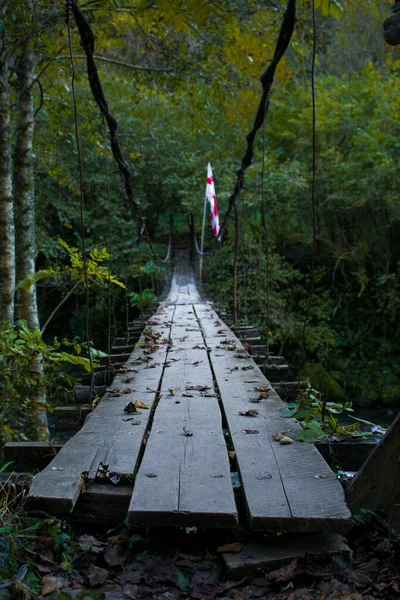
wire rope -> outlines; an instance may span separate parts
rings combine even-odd
[[[316,186],[316,105],[315,82],[316,43],[316,29],[315,6],[315,0],[312,0],[312,33],[313,45],[311,71],[311,84],[312,106],[312,178],[311,193],[312,215],[312,263],[310,285],[310,289],[305,319],[303,324],[301,356],[304,357],[305,351],[305,342],[307,326],[309,322],[312,305],[315,289],[316,250],[316,233],[317,229],[316,222],[316,200],[315,196]]]
[[[84,206],[83,172],[81,146],[80,142],[78,112],[75,83],[75,66],[73,54],[73,50],[71,26],[71,11],[73,8],[73,0],[66,0],[66,21],[68,32],[68,41],[71,65],[71,86],[73,103],[75,135],[77,150],[78,161],[79,179],[80,207],[82,245],[83,270],[85,289],[85,327],[86,341],[91,372],[93,372],[93,364],[90,344],[89,319],[89,286],[87,266],[85,230]]]
[[[154,258],[161,262],[167,262],[166,259],[161,259],[155,249],[151,241],[142,212],[140,204],[136,198],[133,188],[132,177],[128,165],[123,156],[117,134],[118,123],[111,114],[104,94],[94,58],[94,52],[95,40],[93,32],[86,18],[80,10],[75,0],[67,0],[75,18],[82,45],[86,54],[88,78],[89,84],[95,101],[100,111],[101,116],[105,119],[109,130],[111,150],[120,172],[123,178],[126,194],[130,201],[137,221],[140,234],[146,241]]]
[[[269,356],[270,334],[270,265],[269,242],[268,229],[266,219],[265,196],[265,151],[265,117],[264,115],[262,142],[262,157],[261,180],[261,218],[263,231],[265,259],[266,261],[266,301],[267,323],[266,348],[267,360]],[[266,111],[268,105],[266,103]]]
[[[104,132],[105,165],[106,167],[107,201],[108,207],[108,226],[109,248],[108,275],[108,320],[107,343],[107,351],[108,355],[107,366],[107,372],[110,372],[111,356],[111,341],[112,319],[112,305],[111,282],[111,276],[113,252],[113,243],[112,220],[112,208],[110,182],[109,167],[108,143],[106,122],[103,120]]]

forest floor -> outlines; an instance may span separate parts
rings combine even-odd
[[[230,532],[196,533],[167,529],[153,530],[148,538],[122,525],[114,530],[101,530],[96,526],[82,528],[51,518],[35,519],[6,510],[0,516],[0,598],[5,600],[42,598],[49,600],[114,600],[150,598],[156,600],[191,599],[244,600],[259,599],[274,600],[349,600],[388,599],[400,597],[400,540],[379,523],[357,524],[345,538],[351,552],[336,555],[329,559],[305,557],[275,569],[253,571],[235,577],[227,577],[218,547],[225,544],[235,542],[232,549],[239,550],[240,544]],[[244,533],[241,541],[246,544],[254,540]]]

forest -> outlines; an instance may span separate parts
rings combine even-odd
[[[237,203],[239,227],[238,317],[259,327],[272,352],[285,355],[300,373],[334,400],[349,400],[357,406],[397,406],[400,397],[399,314],[399,213],[396,153],[399,145],[400,107],[397,94],[399,50],[383,42],[382,25],[390,10],[389,2],[366,0],[362,3],[316,0],[315,46],[310,0],[300,0],[292,41],[276,72],[265,125],[254,141],[254,156]],[[0,317],[2,322],[0,341],[0,433],[2,441],[48,437],[46,414],[55,405],[66,403],[73,383],[84,368],[90,370],[99,356],[104,356],[129,315],[136,315],[159,295],[167,279],[168,268],[157,261],[145,238],[111,151],[108,129],[93,98],[87,75],[85,57],[74,20],[58,2],[3,0],[1,4],[0,105],[1,164],[0,171]],[[154,247],[163,257],[167,249],[171,213],[176,241],[190,238],[191,217],[200,234],[207,161],[213,165],[220,215],[225,213],[261,94],[260,77],[270,62],[286,1],[224,2],[185,0],[151,2],[87,0],[78,4],[94,31],[96,65],[110,112],[117,121],[119,142],[130,171],[133,191]],[[203,260],[203,288],[208,298],[231,307],[235,222],[230,214],[221,245],[212,239],[211,227],[207,227],[205,245],[216,249]],[[313,142],[313,108],[316,134]]]

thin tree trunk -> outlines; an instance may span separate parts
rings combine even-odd
[[[17,279],[21,280],[35,273],[36,248],[35,231],[34,182],[33,147],[34,124],[33,103],[33,86],[35,63],[35,56],[28,42],[23,45],[16,64],[17,84],[16,140],[14,154],[14,189],[16,244],[16,267]],[[40,329],[37,304],[36,287],[35,282],[28,290],[18,289],[17,294],[17,309],[19,318],[27,321],[28,325],[32,328]],[[45,408],[29,409],[27,416],[26,434],[32,439],[41,440],[49,437],[49,433],[47,421],[47,412]],[[44,387],[39,385],[36,391],[35,397],[30,399],[43,403],[47,401]],[[38,360],[33,366],[43,380],[44,372],[39,355]]]
[[[239,248],[239,223],[238,212],[236,204],[234,204],[234,212],[235,234],[234,254],[233,277],[233,319],[236,326],[238,319],[238,270]]]
[[[12,158],[10,112],[10,99],[8,79],[9,75],[7,52],[3,35],[0,41],[0,322],[5,321],[12,323],[14,319],[15,260],[14,224],[12,186]],[[7,2],[4,2],[0,10],[0,18],[4,22],[7,10]]]

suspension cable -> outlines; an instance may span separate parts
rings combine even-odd
[[[86,18],[77,5],[75,0],[69,0],[75,19],[83,48],[86,54],[88,78],[91,90],[95,101],[100,111],[101,116],[105,118],[109,129],[111,148],[114,158],[122,175],[127,196],[131,202],[141,235],[144,237],[154,258],[162,263],[166,260],[161,260],[152,243],[147,229],[145,220],[142,213],[140,204],[134,194],[131,174],[128,165],[123,156],[116,131],[118,124],[114,117],[110,113],[108,106],[102,87],[94,58],[94,47],[95,39],[91,28]]]
[[[108,275],[108,321],[107,344],[107,351],[108,355],[107,366],[107,372],[110,372],[111,354],[111,339],[112,317],[111,271],[112,267],[113,249],[112,220],[112,214],[111,191],[110,187],[109,164],[107,130],[105,120],[104,122],[104,140],[105,156],[106,174],[108,211],[108,226],[109,248]]]
[[[317,226],[316,221],[316,200],[315,196],[316,180],[316,108],[315,85],[316,40],[315,0],[312,0],[312,18],[313,40],[313,46],[311,72],[312,115],[312,179],[311,192],[312,214],[312,229],[313,233],[312,244],[312,264],[309,296],[306,314],[303,326],[302,341],[302,349],[301,353],[304,358],[305,352],[305,341],[307,326],[310,318],[310,314],[315,290],[316,249],[317,242],[316,237]]]
[[[263,231],[265,259],[266,259],[266,298],[267,320],[266,352],[267,360],[269,356],[270,333],[270,267],[269,244],[268,230],[266,220],[265,197],[265,185],[264,181],[265,173],[265,116],[264,118],[263,124],[262,147],[262,158],[261,181],[261,218]]]
[[[246,135],[247,147],[245,154],[242,159],[241,166],[236,172],[237,178],[234,190],[228,201],[228,206],[222,222],[219,239],[222,239],[230,213],[243,187],[245,170],[252,164],[254,149],[254,142],[257,132],[262,125],[267,115],[269,103],[269,94],[277,66],[284,55],[290,42],[294,28],[296,12],[296,0],[288,0],[272,61],[260,78],[263,90],[262,96],[257,111],[252,130]]]
[[[68,30],[68,38],[71,66],[71,84],[73,104],[75,129],[75,135],[78,159],[79,177],[80,201],[81,232],[82,240],[82,250],[85,290],[85,327],[86,341],[91,372],[93,372],[93,367],[90,343],[89,324],[89,287],[87,267],[85,231],[84,205],[83,173],[81,147],[80,143],[78,114],[75,84],[75,65],[73,56],[73,52],[71,28],[71,11],[73,7],[73,0],[66,0],[66,22]]]

